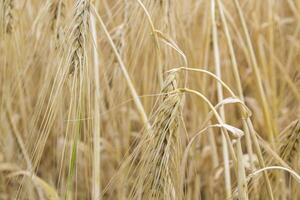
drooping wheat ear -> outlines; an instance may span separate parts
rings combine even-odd
[[[282,160],[286,162],[291,168],[299,173],[299,165],[300,145],[300,120],[298,120],[289,125],[288,128],[279,135],[279,149],[278,153]],[[293,180],[291,180],[290,184],[290,188],[289,199],[299,199],[299,194],[298,190],[299,186],[298,183]]]
[[[7,32],[5,33],[10,34],[12,32],[13,28],[13,13],[12,15],[14,6],[13,0],[3,0],[3,18],[4,32]]]
[[[277,151],[280,158],[292,168],[297,171],[298,168],[297,163],[299,157],[300,149],[299,143],[300,139],[300,120],[292,122],[278,137],[277,140],[278,144],[278,148]],[[274,172],[270,172],[269,175],[269,179],[273,186],[274,190],[274,194],[278,195],[282,195],[282,187],[280,179],[282,179],[282,177],[278,175],[278,174]],[[265,156],[266,165],[277,165],[279,160],[275,160],[273,155],[269,154],[266,153],[268,152],[264,152]],[[259,193],[261,197],[266,198],[267,198],[267,194],[265,192],[265,185],[264,187],[265,182],[258,182],[258,187],[261,191]],[[250,190],[253,190],[253,183],[251,183]],[[297,195],[295,191],[290,194]]]
[[[75,70],[79,70],[80,66],[86,61],[84,60],[85,54],[85,44],[87,36],[88,23],[89,11],[89,1],[87,0],[77,0],[76,5],[76,10],[74,18],[74,24],[72,24],[71,43],[72,41],[71,58],[71,62],[69,70],[69,73],[72,74]]]
[[[282,159],[286,162],[292,165],[290,166],[293,167],[293,162],[296,157],[297,159],[297,154],[299,154],[300,153],[299,149],[300,133],[300,120],[299,120],[295,122],[295,124],[287,131],[282,133],[279,137],[280,144],[279,149],[279,154]]]
[[[137,167],[138,171],[137,178],[134,182],[133,189],[130,196],[130,199],[158,199],[171,200],[180,199],[178,194],[179,188],[179,182],[178,178],[181,153],[180,154],[181,146],[178,131],[181,109],[181,98],[180,94],[172,92],[177,88],[177,84],[175,74],[171,74],[165,79],[162,91],[163,94],[157,102],[157,108],[153,115],[153,121],[151,129],[148,129],[148,134],[145,134],[141,142],[140,148],[140,153],[141,157]]]
[[[297,170],[297,162],[299,154],[300,128],[300,122],[299,120],[292,123],[279,135],[277,140],[278,144],[278,154],[282,160],[295,170]],[[277,188],[273,191],[276,193],[276,192],[281,193],[281,186],[283,186],[277,183],[281,182],[278,180],[283,178],[277,175],[279,174],[273,173],[269,173],[269,177],[270,181],[274,186],[272,187]],[[266,154],[266,164],[269,165],[275,165],[278,163],[268,154]],[[260,193],[261,196],[266,195],[263,189]],[[265,188],[262,186],[258,187],[261,188]]]

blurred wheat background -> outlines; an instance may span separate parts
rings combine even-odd
[[[56,200],[60,199],[147,200],[173,200],[246,199],[296,200],[300,198],[300,0],[44,0],[0,0],[0,199]]]

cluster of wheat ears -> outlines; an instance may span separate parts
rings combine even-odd
[[[0,0],[0,199],[81,200],[207,200],[211,199],[300,200],[300,0]]]

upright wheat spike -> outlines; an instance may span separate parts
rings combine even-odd
[[[68,119],[77,118],[81,118],[85,112],[84,108],[85,104],[89,104],[89,101],[85,102],[85,95],[89,95],[86,92],[87,88],[85,87],[89,85],[88,72],[87,58],[86,47],[86,42],[88,34],[87,29],[88,31],[89,13],[89,0],[77,0],[75,9],[74,24],[71,24],[71,43],[69,55],[70,60],[69,64],[69,72],[72,76],[72,83],[71,100],[74,104],[70,104],[70,107]],[[67,188],[66,199],[73,199],[74,192],[78,186],[74,186],[74,177],[76,172],[76,168],[78,143],[82,134],[83,128],[84,127],[83,122],[79,121],[68,125],[66,134],[72,133],[73,141],[70,159],[68,177],[67,184]]]
[[[64,17],[64,13],[62,12],[65,7],[65,5],[63,1],[59,0],[58,1],[54,1],[52,2],[50,8],[51,20],[50,24],[51,22],[51,29],[54,30],[55,30],[55,29],[57,25],[58,22],[59,24],[60,17]]]
[[[89,5],[87,0],[77,0],[76,2],[74,18],[74,22],[70,25],[71,32],[70,37],[71,42],[70,43],[70,49],[67,56],[69,57],[67,64],[69,68],[69,74],[73,74],[74,71],[78,74],[80,75],[80,71],[82,71],[85,65],[86,61],[85,56],[86,58],[85,44],[87,37],[87,33],[89,17]],[[61,153],[64,154],[64,151]]]
[[[12,12],[14,7],[14,3],[13,0],[3,0],[3,6],[2,4],[3,8],[2,7],[3,11],[3,17],[2,21],[3,19],[4,32],[8,34],[10,34],[12,32],[13,26],[13,16]]]
[[[165,79],[162,91],[163,94],[158,102],[158,109],[153,113],[154,120],[152,126],[151,133],[145,134],[141,141],[139,147],[139,153],[141,157],[137,165],[137,173],[133,188],[130,194],[130,199],[143,199],[147,200],[152,199],[158,199],[171,200],[180,199],[178,192],[180,191],[178,187],[179,186],[178,173],[179,175],[180,152],[181,148],[178,130],[181,108],[181,98],[180,94],[172,93],[177,87],[176,78],[174,72]]]
[[[51,29],[54,33],[56,38],[59,39],[61,35],[60,34],[61,26],[61,22],[64,18],[65,16],[64,11],[65,13],[65,4],[63,0],[54,0],[51,5],[50,8],[50,13],[51,17],[50,22],[50,27]]]
[[[71,62],[69,71],[71,75],[77,67],[78,68],[85,61],[83,60],[85,53],[84,48],[86,39],[86,35],[88,26],[89,12],[89,5],[87,0],[77,0],[76,5],[75,21],[72,33],[73,38],[72,39],[72,45],[73,49],[71,53]]]

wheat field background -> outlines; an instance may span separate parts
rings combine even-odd
[[[221,199],[262,200],[300,200],[300,0],[0,0],[0,200],[20,199],[39,200],[75,199],[82,200],[199,200]]]

